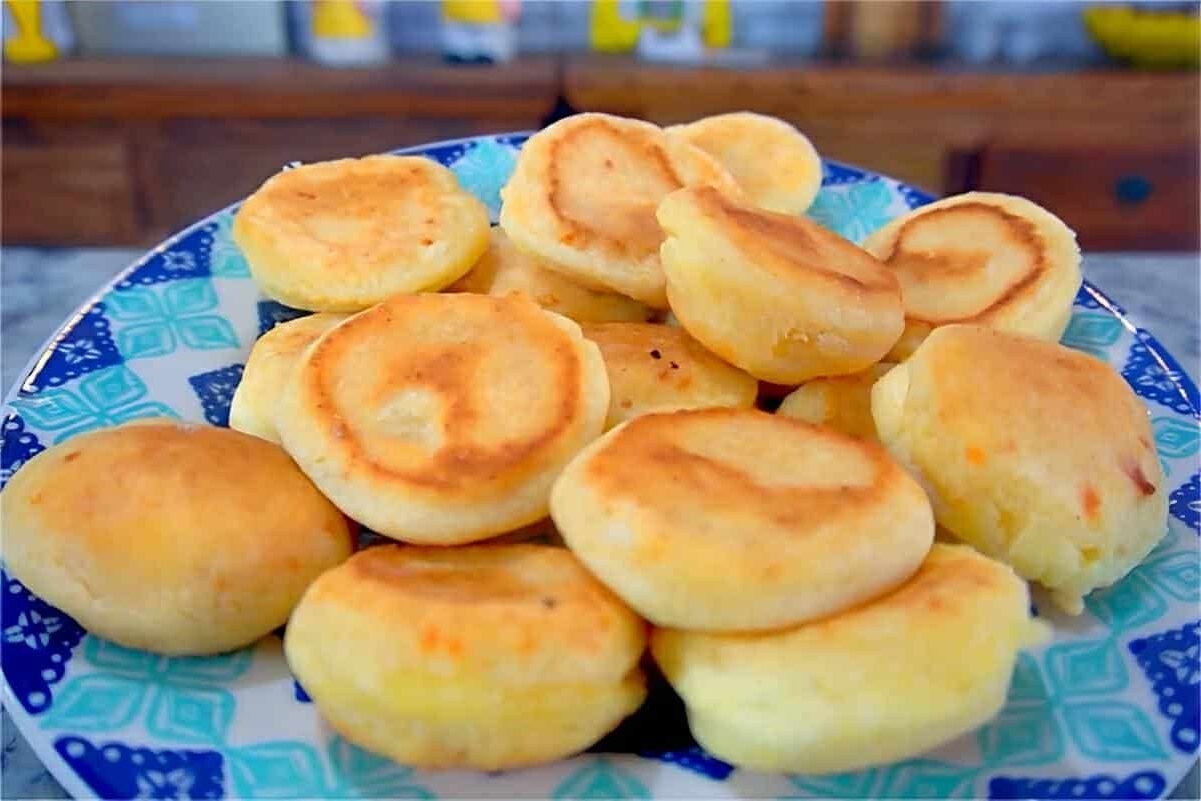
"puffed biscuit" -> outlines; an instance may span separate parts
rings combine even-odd
[[[231,402],[229,416],[229,427],[277,443],[279,438],[274,421],[280,394],[300,354],[321,335],[348,316],[339,314],[318,313],[279,324],[259,338],[254,344]]]
[[[740,767],[762,771],[816,774],[844,772],[914,757],[968,732],[995,716],[1005,701],[1018,650],[1046,638],[1046,627],[1029,617],[1027,586],[1007,567],[964,546],[936,544],[915,575],[890,593],[839,614],[784,630],[754,634],[715,634],[665,629],[652,632],[651,654],[686,705],[691,732],[707,751]]]
[[[510,531],[545,517],[551,483],[576,452],[600,434],[609,403],[609,384],[598,347],[583,337],[577,323],[542,309],[522,294],[499,298],[467,293],[400,295],[341,323],[318,339],[300,358],[283,393],[275,422],[285,448],[322,491],[348,515],[382,535],[417,544],[459,545]]]
[[[656,625],[700,630],[739,631],[777,628],[839,611],[896,587],[915,571],[932,544],[934,523],[928,500],[920,486],[876,444],[786,418],[750,409],[705,409],[643,415],[622,424],[585,449],[565,470],[551,491],[551,516],[565,541],[591,571],[641,615]]]
[[[871,412],[871,390],[875,382],[894,366],[889,363],[879,363],[863,371],[851,375],[817,378],[805,383],[785,397],[776,413],[818,425],[823,425],[853,436],[878,440]]]
[[[646,643],[645,624],[593,578],[566,549],[544,546],[493,544],[452,549],[382,546],[367,549],[313,583],[289,621],[284,644],[289,665],[326,720],[348,741],[406,764],[426,768],[508,769],[565,758],[597,741],[640,705],[647,691],[638,665]]]
[[[0,494],[6,569],[31,591],[77,620],[89,632],[127,647],[174,655],[215,654],[247,645],[282,625],[311,580],[350,555],[354,545],[346,519],[315,488],[278,445],[229,429],[157,419],[84,433],[32,457]]]
[[[706,117],[688,124],[667,128],[669,135],[679,136],[713,156],[729,171],[750,203],[769,210],[789,214],[800,214],[809,208],[822,185],[822,161],[810,140],[789,123],[774,117],[748,112],[735,112]]]
[[[366,308],[395,294],[439,290],[465,274],[487,248],[489,222],[485,206],[459,185],[452,171],[424,157],[379,155],[310,164],[288,169],[270,178],[240,206],[233,224],[233,238],[245,256],[255,282],[266,295],[289,306],[315,311],[352,312]]]
[[[758,383],[755,379],[711,354],[680,328],[648,323],[607,323],[582,326],[584,336],[597,344],[604,359],[610,383],[610,401],[606,430],[628,419],[648,412],[711,407],[752,407],[757,395]]]
[[[905,332],[887,358],[896,362],[908,357],[933,328],[952,323],[979,324],[1058,342],[1069,320],[1072,303],[1081,284],[1080,253],[1073,231],[1052,213],[1025,198],[998,193],[970,192],[931,203],[894,220],[869,236],[863,246],[891,268],[901,285],[906,317]]]
[[[612,292],[600,291],[586,287],[559,271],[547,266],[544,260],[519,250],[511,243],[502,229],[493,227],[489,248],[469,273],[450,286],[447,291],[464,292],[501,296],[518,292],[524,293],[545,309],[560,314],[581,323],[618,321],[639,322],[647,320],[653,312],[650,308],[630,298]]]
[[[1167,491],[1145,407],[1112,368],[1092,356],[1038,339],[978,326],[951,325],[935,329],[909,359],[886,374],[872,389],[872,412],[881,441],[928,489],[938,522],[962,540],[1012,565],[1019,574],[1052,590],[1055,603],[1071,615],[1081,612],[1083,595],[1121,579],[1150,552],[1166,532]]]
[[[517,247],[541,257],[551,266],[592,287],[617,292],[657,308],[666,308],[663,271],[658,257],[663,235],[654,214],[662,198],[682,186],[713,185],[732,195],[739,192],[736,182],[714,158],[679,138],[670,137],[649,122],[587,112],[563,119],[531,137],[522,148],[512,177],[502,191],[501,225]]]
[[[685,329],[715,354],[762,380],[778,384],[797,384],[814,377],[858,372],[879,361],[894,344],[904,327],[900,288],[894,274],[870,254],[806,218],[773,213],[741,204],[705,187],[680,190],[667,197],[657,215],[668,236],[661,250],[671,308]]]

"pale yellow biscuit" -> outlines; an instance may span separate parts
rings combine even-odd
[[[658,217],[668,236],[661,250],[671,308],[685,329],[712,352],[760,379],[777,384],[796,384],[817,376],[859,372],[880,360],[896,341],[904,326],[900,289],[895,276],[873,256],[808,219],[773,213],[737,203],[709,188],[690,188],[673,193],[660,205]]]
[[[279,439],[274,420],[280,395],[300,354],[323,333],[347,317],[340,314],[318,313],[279,324],[258,339],[253,346],[230,406],[229,427],[277,443]]]
[[[654,215],[658,204],[667,194],[686,185],[713,185],[733,195],[739,192],[735,181],[715,159],[681,139],[668,137],[659,127],[646,122],[590,112],[565,118],[531,137],[522,148],[512,177],[502,191],[501,226],[517,246],[546,260],[547,264],[594,288],[618,292],[660,309],[666,307],[663,271],[658,257],[663,235]]]
[[[926,494],[879,445],[782,417],[748,409],[708,409],[644,415],[627,421],[584,450],[562,473],[551,494],[551,515],[565,542],[596,575],[646,619],[658,625],[701,630],[757,630],[781,627],[835,612],[891,589],[914,573],[932,544],[934,523]]]
[[[155,419],[85,433],[36,455],[15,475],[0,496],[6,569],[32,592],[76,619],[91,633],[128,647],[175,655],[219,653],[250,644],[283,624],[311,580],[350,555],[354,545],[346,519],[319,492],[277,445],[225,428]]]
[[[740,767],[771,772],[838,773],[915,757],[981,725],[996,715],[1004,703],[1018,650],[1046,638],[1046,628],[1029,617],[1027,586],[1008,568],[964,546],[936,544],[916,574],[894,591],[848,611],[793,628],[758,634],[713,634],[665,629],[652,632],[652,655],[687,707],[690,729],[705,750]]]
[[[1166,533],[1167,491],[1145,407],[1113,368],[1089,355],[1031,337],[975,326],[953,325],[935,329],[906,363],[896,366],[873,387],[872,412],[881,441],[919,478],[929,491],[938,522],[961,539],[1014,566],[1019,574],[1050,589],[1058,606],[1072,614],[1082,611],[1082,595],[1123,578]]]
[[[896,219],[868,237],[863,246],[892,268],[902,287],[906,318],[905,332],[887,358],[893,362],[907,358],[933,328],[950,323],[973,323],[1058,341],[1067,324],[1073,300],[1081,284],[1080,253],[1073,232],[1051,212],[1024,198],[996,193],[972,192],[940,200]]]
[[[679,136],[713,156],[730,172],[751,204],[779,213],[800,214],[811,205],[822,184],[822,166],[820,157],[808,138],[790,124],[777,118],[749,112],[736,112],[706,117],[691,123],[667,128],[670,135]]]
[[[508,532],[546,516],[550,485],[576,452],[601,432],[609,401],[608,381],[599,349],[581,335],[578,324],[538,307],[523,294],[498,298],[466,293],[401,295],[348,319],[319,338],[300,358],[284,391],[275,421],[285,448],[322,491],[348,515],[387,537],[420,544],[460,544]]]
[[[484,204],[460,187],[454,175],[446,168],[424,157],[380,155],[310,164],[288,169],[267,180],[236,212],[233,237],[245,256],[255,282],[266,295],[293,307],[317,311],[348,312],[362,310],[395,294],[439,290],[467,272],[487,247],[488,217]]]
[[[632,299],[619,294],[588,288],[559,271],[548,267],[543,259],[517,250],[500,227],[493,227],[489,248],[469,273],[447,289],[453,292],[469,292],[498,296],[520,292],[526,294],[542,307],[581,323],[617,321],[638,322],[647,320],[653,312],[650,308]]]
[[[452,549],[412,548],[387,545],[368,549],[320,577],[308,590],[288,625],[285,646],[289,665],[326,720],[348,741],[407,765],[429,768],[507,769],[560,759],[589,747],[640,705],[646,692],[639,663],[646,641],[645,625],[586,571],[566,549],[531,545],[485,545]]]
[[[871,390],[875,382],[894,365],[887,363],[879,363],[861,372],[844,376],[818,378],[807,382],[789,394],[777,409],[777,413],[814,424],[827,426],[843,433],[873,440],[877,439],[871,411]]]
[[[605,429],[647,412],[710,407],[752,407],[757,395],[758,383],[755,379],[711,354],[680,328],[648,323],[607,323],[582,326],[584,335],[599,346],[610,380],[610,405]]]

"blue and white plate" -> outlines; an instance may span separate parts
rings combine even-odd
[[[324,797],[509,797],[586,798],[835,796],[839,797],[1156,798],[1170,792],[1197,756],[1199,735],[1201,557],[1199,553],[1199,392],[1173,357],[1114,301],[1088,284],[1080,291],[1064,343],[1108,360],[1146,402],[1171,492],[1169,535],[1121,584],[1088,597],[1086,613],[1077,620],[1055,617],[1055,641],[1021,656],[1004,711],[995,721],[918,760],[844,775],[819,777],[758,774],[735,769],[704,753],[688,737],[678,700],[665,691],[595,752],[542,768],[497,774],[416,771],[357,749],[331,733],[288,672],[277,636],[237,653],[211,658],[167,658],[123,648],[85,633],[71,618],[34,596],[10,575],[0,575],[3,701],[41,759],[72,795],[121,798]],[[85,431],[147,416],[168,415],[225,426],[232,395],[255,337],[300,313],[260,297],[230,236],[232,207],[201,221],[151,251],[82,307],[55,335],[11,394],[4,412],[0,481],[6,481],[35,453]],[[810,217],[854,240],[932,198],[892,180],[831,162]],[[495,213],[524,134],[452,141],[412,150],[448,165]]]

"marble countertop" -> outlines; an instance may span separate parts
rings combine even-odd
[[[44,342],[79,304],[100,288],[103,283],[141,254],[140,250],[7,248],[0,250],[0,377],[6,392],[21,375],[27,363]],[[1087,254],[1084,263],[1084,275],[1126,309],[1136,323],[1150,330],[1196,381],[1201,372],[1201,328],[1198,321],[1201,302],[1201,257],[1195,254]],[[66,794],[40,764],[5,712],[0,760],[0,798],[66,798]],[[1173,794],[1172,798],[1200,798],[1196,768]]]

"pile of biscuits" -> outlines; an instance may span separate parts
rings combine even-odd
[[[809,140],[783,121],[739,112],[672,128],[600,114],[573,115],[529,138],[503,195],[499,229],[446,169],[419,157],[376,156],[295,167],[273,177],[239,209],[233,232],[265,294],[316,314],[277,326],[254,345],[231,409],[231,431],[157,420],[86,434],[36,456],[2,493],[8,568],[32,590],[115,642],[165,653],[209,653],[245,645],[285,622],[287,661],[329,724],[351,742],[414,766],[503,769],[561,758],[591,746],[644,702],[646,669],[658,669],[684,700],[694,737],[714,755],[746,768],[813,773],[842,771],[917,755],[983,723],[1002,707],[1018,651],[1048,634],[1031,615],[1026,580],[1042,585],[1062,611],[1079,614],[1085,594],[1122,578],[1166,531],[1166,496],[1145,410],[1119,376],[1095,358],[1057,345],[1081,279],[1074,234],[1052,214],[1024,198],[978,192],[946,199],[893,220],[859,247],[802,216],[821,185],[821,163]],[[351,553],[358,524],[396,542]]]

